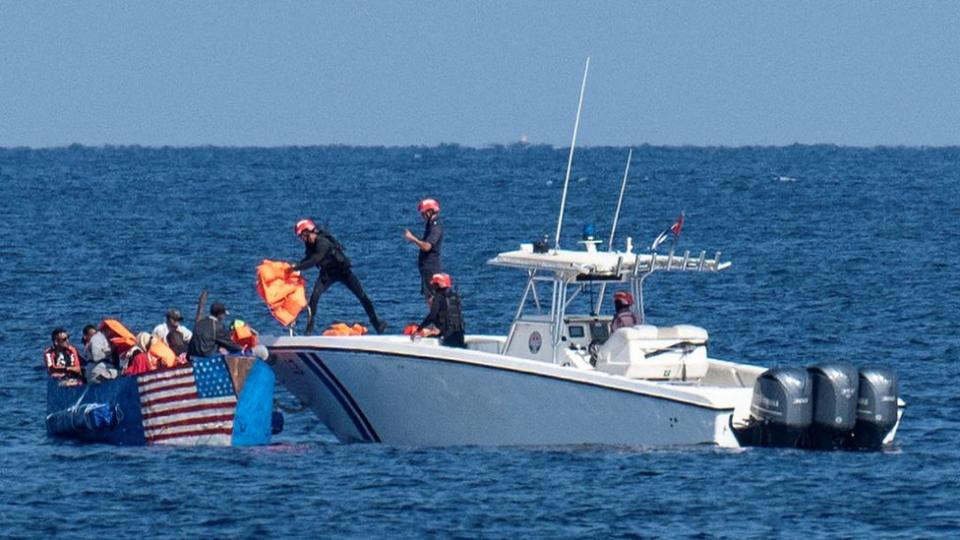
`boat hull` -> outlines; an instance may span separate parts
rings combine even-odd
[[[594,375],[594,379],[611,381],[607,384],[557,375],[558,365],[537,371],[534,362],[518,363],[514,366],[484,362],[497,355],[425,346],[397,353],[344,347],[316,345],[324,339],[313,339],[310,346],[270,346],[272,364],[281,382],[317,415],[342,443],[375,442],[404,446],[482,445],[563,445],[596,444],[650,446],[705,444],[738,446],[728,424],[734,408],[690,403],[628,389],[615,384],[614,377]]]
[[[181,404],[175,401],[191,390],[190,383],[178,380],[165,383],[164,379],[184,375],[185,367],[161,370],[138,376],[125,376],[95,384],[62,387],[54,378],[48,382],[47,403],[47,430],[50,435],[85,442],[132,446],[155,444],[194,446],[244,446],[269,444],[273,429],[273,402],[275,375],[265,361],[249,358],[216,358],[202,359],[208,367],[215,366],[225,374],[216,398],[216,408],[203,409],[208,406],[202,396],[187,398],[176,412],[171,408]],[[187,373],[188,379],[201,394],[213,383],[196,385],[203,375]],[[158,390],[149,398],[144,389],[152,385]],[[100,418],[90,409],[96,409],[104,415]],[[157,401],[157,406],[150,406],[149,399]]]

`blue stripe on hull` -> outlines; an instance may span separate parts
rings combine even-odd
[[[379,436],[352,396],[316,354],[297,353],[297,355],[305,366],[324,384],[330,393],[337,401],[354,426],[364,442],[382,442]]]

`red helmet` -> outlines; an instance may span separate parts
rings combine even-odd
[[[437,273],[432,276],[430,283],[440,288],[450,288],[452,285],[452,278],[448,274],[442,273]]]
[[[614,294],[613,299],[615,303],[626,306],[630,306],[634,304],[634,300],[632,295],[628,292],[624,291],[620,291]]]
[[[422,214],[429,210],[433,210],[435,214],[440,212],[440,206],[438,201],[434,199],[430,198],[425,199],[421,200],[418,206],[418,211]]]
[[[310,219],[300,219],[295,225],[295,232],[297,236],[300,236],[303,232],[308,231],[315,231],[316,227],[315,223]]]

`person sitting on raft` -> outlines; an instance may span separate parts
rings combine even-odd
[[[457,293],[452,290],[452,280],[450,276],[444,273],[433,274],[430,284],[433,289],[434,293],[430,300],[430,310],[427,316],[416,328],[411,335],[412,341],[426,325],[433,324],[440,330],[440,344],[451,347],[466,348],[465,335],[460,297]]]
[[[123,375],[137,375],[155,370],[157,367],[156,361],[151,358],[149,354],[151,335],[145,332],[140,332],[137,336],[137,343],[127,351],[126,356],[127,360]]]
[[[84,344],[86,363],[84,370],[86,380],[91,383],[96,383],[106,380],[115,379],[118,375],[118,371],[115,366],[112,347],[104,333],[98,330],[96,326],[88,324],[84,327],[82,340]]]
[[[152,334],[154,338],[164,341],[178,356],[187,353],[188,344],[192,338],[192,333],[187,327],[182,324],[183,318],[181,313],[178,309],[172,308],[167,311],[165,317],[165,322],[158,325],[154,328]]]
[[[52,331],[51,336],[52,345],[44,351],[45,366],[50,376],[56,379],[60,379],[62,385],[79,385],[85,383],[82,369],[81,358],[75,347],[69,343],[69,334],[64,328],[57,328]]]
[[[224,304],[217,302],[210,307],[210,316],[199,321],[195,326],[192,338],[189,343],[187,352],[190,358],[215,356],[221,348],[231,352],[241,352],[243,348],[231,340],[231,335],[223,324],[228,312]]]

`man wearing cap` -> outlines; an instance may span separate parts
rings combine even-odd
[[[183,316],[178,309],[172,308],[166,312],[165,322],[158,325],[154,328],[152,334],[154,338],[164,341],[178,356],[186,352],[193,333],[182,324]]]
[[[230,352],[241,352],[242,348],[231,340],[231,335],[224,325],[224,321],[228,312],[224,304],[217,302],[210,307],[210,316],[197,322],[187,349],[188,354],[191,358],[215,356],[222,347]]]

